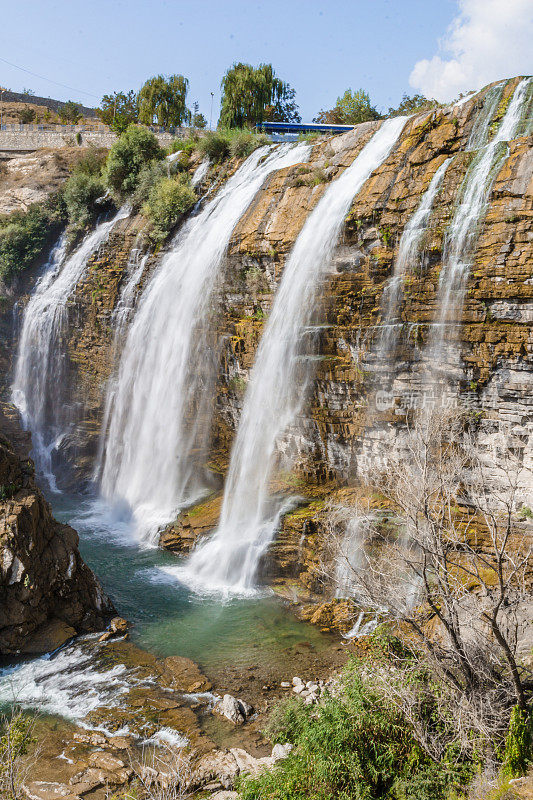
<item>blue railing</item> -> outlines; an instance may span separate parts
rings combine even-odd
[[[342,133],[353,129],[353,125],[324,124],[320,123],[301,123],[279,122],[263,122],[255,126],[256,130],[268,133],[280,134],[285,133],[291,133],[295,134],[312,132],[325,133]]]

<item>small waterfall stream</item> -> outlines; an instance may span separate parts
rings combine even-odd
[[[217,355],[208,337],[214,292],[227,246],[234,228],[270,173],[309,159],[309,145],[283,145],[275,148],[264,147],[255,151],[202,210],[186,222],[172,249],[163,259],[141,297],[135,317],[130,326],[116,377],[103,463],[101,489],[105,498],[117,504],[125,504],[133,514],[139,539],[150,541],[160,527],[173,519],[184,504],[198,498],[205,488],[194,458],[201,452],[208,434],[212,384]]]
[[[392,277],[387,282],[384,288],[382,300],[382,324],[377,356],[379,361],[384,362],[388,360],[397,343],[400,327],[398,318],[402,296],[404,279],[408,271],[412,271],[418,260],[421,243],[428,226],[435,199],[447,169],[452,159],[447,157],[436,171],[416,210],[411,216],[406,224],[400,239],[398,252],[394,265]]]
[[[490,142],[483,147],[470,167],[462,188],[462,195],[445,238],[442,268],[439,279],[436,318],[429,331],[428,356],[431,371],[442,368],[449,363],[452,368],[457,360],[455,344],[451,336],[451,351],[447,352],[449,328],[460,320],[468,277],[479,232],[479,227],[495,177],[507,153],[506,143],[516,135],[531,79],[527,77],[519,83],[513,94],[498,130]],[[487,105],[487,112],[481,115],[479,124],[475,126],[469,145],[472,150],[486,141],[496,102],[491,98]]]
[[[32,432],[34,458],[38,469],[44,475],[52,490],[57,489],[52,467],[52,455],[73,419],[73,409],[65,399],[64,390],[68,382],[68,362],[64,339],[67,333],[68,315],[68,301],[85,272],[89,259],[107,239],[112,230],[119,221],[129,216],[130,208],[124,205],[112,219],[100,223],[67,258],[66,253],[66,241],[64,236],[52,252],[47,268],[38,283],[24,311],[12,392],[13,401],[20,410],[24,427]]]
[[[344,221],[354,197],[371,174],[389,155],[405,124],[405,116],[385,121],[349,167],[327,188],[314,210],[308,217],[285,266],[281,282],[256,355],[231,456],[219,528],[209,542],[194,551],[184,571],[185,578],[211,589],[249,590],[252,586],[260,557],[272,539],[282,511],[279,504],[269,499],[269,482],[279,439],[296,418],[303,404],[309,371],[300,357],[302,341],[314,310],[318,288],[327,270]]]

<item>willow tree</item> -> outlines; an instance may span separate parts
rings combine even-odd
[[[278,121],[301,121],[294,99],[296,93],[289,84],[276,77],[272,64],[262,64],[257,67],[237,62],[225,74],[221,84],[222,94],[221,112],[219,123],[222,127],[237,128],[252,127],[267,120]]]
[[[163,127],[178,126],[190,119],[190,112],[186,105],[186,98],[189,82],[183,75],[172,75],[167,78],[161,74],[147,80],[139,92],[138,96],[139,114],[139,120],[144,124],[149,125],[155,122]]]

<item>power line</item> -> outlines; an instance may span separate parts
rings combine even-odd
[[[19,66],[1,57],[0,56],[0,61],[33,76],[45,81],[70,90],[76,92],[98,99],[100,97],[93,94],[55,81],[33,72],[25,68]]]

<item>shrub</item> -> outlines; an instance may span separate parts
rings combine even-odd
[[[143,166],[152,161],[163,160],[164,152],[160,146],[154,134],[142,126],[130,125],[127,129],[113,145],[109,153],[104,173],[104,180],[109,189],[120,197],[126,196],[132,193],[137,185],[139,174]]]
[[[187,175],[183,174],[175,177],[164,177],[152,187],[147,201],[142,208],[143,213],[152,222],[152,237],[157,241],[162,241],[179,220],[181,216],[191,208],[196,201],[196,195]]]
[[[101,178],[82,172],[75,172],[67,181],[63,191],[63,195],[68,217],[71,237],[85,231],[94,219],[98,210],[97,202],[105,193],[105,187]]]
[[[509,727],[509,731],[505,742],[504,763],[504,773],[512,778],[521,776],[525,774],[533,759],[533,713],[521,710],[517,705],[512,712]]]
[[[103,171],[105,166],[107,155],[107,149],[89,146],[78,159],[72,168],[72,173],[75,174],[81,173],[92,176],[101,177]]]
[[[200,154],[214,162],[220,162],[229,157],[244,158],[248,156],[257,148],[266,144],[270,144],[270,139],[264,134],[258,134],[248,130],[220,128],[216,131],[211,131],[199,140],[197,147]]]
[[[82,115],[80,107],[72,101],[68,101],[58,110],[58,116],[63,124],[76,124],[81,119]]]
[[[300,133],[297,140],[299,142],[303,142],[311,144],[314,143],[321,138],[321,137],[325,135],[317,131],[312,131],[305,133]]]
[[[244,158],[249,156],[253,151],[259,147],[270,143],[270,139],[264,134],[256,134],[250,131],[244,130],[240,130],[234,132],[231,138],[230,149],[230,156],[237,158]]]
[[[22,787],[26,774],[27,769],[26,756],[31,745],[34,741],[33,732],[36,718],[25,714],[21,709],[14,707],[9,714],[1,714],[0,719],[0,797],[15,800],[23,796]]]
[[[168,164],[160,161],[154,161],[143,166],[139,173],[138,178],[137,185],[131,197],[132,204],[134,208],[139,208],[147,201],[152,190],[163,178],[169,176]]]
[[[64,223],[66,215],[64,205],[60,196],[55,196],[42,205],[31,205],[27,212],[17,211],[0,218],[0,278],[8,282],[43,256],[53,237]]]
[[[36,114],[35,109],[27,106],[18,111],[18,116],[21,124],[26,124],[33,123],[36,118]]]
[[[185,139],[179,139],[177,138],[172,141],[167,151],[169,155],[179,151],[185,152],[190,155],[198,146],[199,137],[195,136],[191,136]]]
[[[201,139],[198,145],[198,149],[201,155],[214,162],[222,161],[228,157],[230,152],[230,137],[226,131],[210,131]]]

